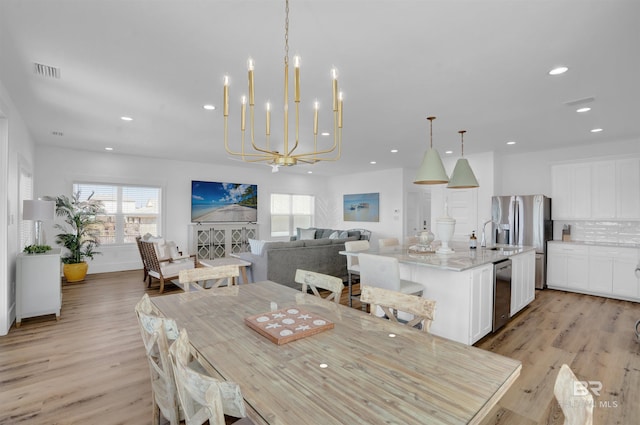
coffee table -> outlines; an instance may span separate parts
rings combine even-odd
[[[235,265],[239,266],[239,270],[242,277],[242,283],[246,284],[249,283],[246,268],[251,266],[251,262],[243,260],[238,258],[232,257],[220,257],[222,258],[199,260],[200,264],[206,267],[213,267],[225,265]]]

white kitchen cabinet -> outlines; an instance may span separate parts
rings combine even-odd
[[[591,216],[592,219],[611,219],[616,217],[616,163],[613,161],[606,161],[594,162],[592,166],[592,175]]]
[[[562,164],[552,166],[552,216],[554,220],[567,219],[587,219],[591,217],[591,176],[592,172],[590,163],[581,163],[579,164]]]
[[[510,257],[512,264],[511,306],[510,311],[510,316],[514,315],[535,299],[535,251],[531,251]]]
[[[60,249],[55,249],[41,254],[31,254],[21,253],[17,255],[16,272],[16,326],[20,326],[22,319],[25,318],[50,314],[55,314],[58,320],[60,315],[62,297],[61,290],[61,271]]]
[[[588,290],[588,247],[584,246],[558,242],[548,242],[547,259],[548,269],[547,286],[553,289],[579,290]]]
[[[613,276],[612,280],[613,286],[612,293],[620,298],[629,299],[640,299],[640,280],[635,272],[636,268],[640,267],[639,250],[631,248],[621,248],[619,252],[618,256],[613,259]]]
[[[640,159],[626,159],[616,161],[616,217],[619,219],[640,219]]]
[[[470,314],[470,344],[474,343],[492,331],[493,311],[493,265],[472,269],[472,277],[471,290],[472,292]]]
[[[562,242],[548,242],[548,287],[552,289],[558,289],[635,301],[640,301],[640,279],[635,272],[636,268],[640,266],[640,249],[635,248],[608,246],[591,246]]]
[[[225,257],[242,252],[249,252],[249,246],[248,239],[258,239],[258,225],[249,223],[212,223],[210,224],[195,224],[190,226],[189,239],[189,254],[196,254],[199,259],[213,259]]]

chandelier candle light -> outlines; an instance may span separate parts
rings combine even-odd
[[[292,166],[299,162],[313,164],[320,161],[334,161],[340,159],[341,151],[343,104],[343,95],[338,90],[338,74],[336,69],[332,69],[332,103],[334,127],[334,140],[331,149],[318,150],[318,142],[319,102],[314,102],[313,125],[313,139],[314,147],[313,151],[302,153],[295,153],[299,144],[300,88],[300,56],[293,56],[294,76],[295,131],[295,141],[290,149],[289,144],[289,48],[288,43],[289,21],[289,0],[286,4],[285,37],[284,80],[284,128],[282,144],[282,151],[275,150],[270,146],[271,120],[271,103],[266,103],[265,143],[263,147],[256,145],[254,131],[254,115],[255,99],[254,70],[255,64],[252,58],[248,59],[248,97],[242,96],[240,121],[241,131],[241,142],[240,151],[234,151],[229,147],[228,136],[229,94],[229,76],[224,77],[223,101],[224,127],[224,139],[226,151],[231,155],[238,156],[245,162],[266,162],[272,165]],[[249,105],[249,121],[251,144],[253,150],[245,151],[246,115],[247,101]],[[327,155],[337,150],[336,154],[332,157]]]

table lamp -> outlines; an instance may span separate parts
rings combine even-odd
[[[48,201],[37,199],[39,200],[23,200],[23,220],[33,220],[35,223],[35,245],[42,245],[41,234],[42,231],[41,226],[43,220],[51,220],[54,218],[55,206],[55,201]]]

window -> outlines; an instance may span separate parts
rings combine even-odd
[[[73,187],[74,193],[80,191],[80,200],[85,200],[94,192],[93,199],[102,200],[107,214],[97,217],[105,223],[100,232],[98,239],[102,245],[135,243],[135,237],[146,234],[159,235],[161,231],[161,216],[160,212],[161,196],[161,189],[157,187],[147,187],[123,185],[76,183]]]
[[[270,210],[271,216],[271,236],[273,237],[294,235],[297,227],[307,228],[312,226],[314,222],[314,196],[306,195],[271,194],[271,206]]]

